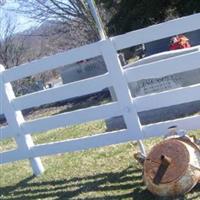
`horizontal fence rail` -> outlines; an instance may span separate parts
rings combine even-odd
[[[199,61],[200,55],[200,51],[197,52],[188,54],[161,60],[159,61],[152,62],[147,64],[142,64],[136,67],[132,68],[126,68],[125,72],[128,82],[138,81],[143,79],[158,78],[178,73],[194,70],[200,68],[200,59]]]
[[[17,133],[8,126],[4,127],[1,127],[0,130],[1,136],[0,134],[1,139],[0,137],[1,140],[7,139],[13,137],[17,135]]]
[[[200,27],[200,12],[199,14],[195,14],[190,16],[180,18],[166,22],[162,23],[138,30],[134,31],[121,35],[111,38],[113,43],[116,50],[119,50],[127,48],[141,44],[147,43],[153,41],[158,40],[172,36],[187,32],[198,30]]]
[[[60,127],[69,126],[83,123],[91,121],[105,119],[116,116],[122,114],[120,111],[118,103],[110,103],[112,104],[96,106],[67,113],[57,115],[48,117],[43,119],[34,120],[29,122],[26,122],[22,125],[25,131],[25,134],[27,134],[35,132],[46,131],[52,129],[54,129]]]
[[[200,25],[200,14],[196,14],[191,16],[181,18],[156,25],[122,35],[107,39],[62,53],[48,57],[6,70],[0,65],[1,97],[1,109],[0,114],[4,114],[7,120],[8,126],[0,127],[1,136],[1,140],[7,139],[11,137],[15,139],[17,144],[17,149],[0,153],[0,160],[1,164],[24,159],[29,159],[34,173],[38,174],[42,173],[43,169],[39,156],[49,155],[59,153],[78,151],[136,140],[141,140],[165,135],[169,126],[176,125],[183,129],[188,130],[200,129],[200,117],[199,115],[146,125],[141,125],[138,113],[155,109],[167,107],[200,100],[200,84],[174,89],[133,98],[129,86],[130,83],[153,78],[158,78],[179,73],[186,72],[200,68],[200,47],[196,47],[186,50],[175,51],[169,54],[165,52],[150,57],[136,63],[127,65],[122,68],[117,52],[122,49],[171,36],[181,33],[199,29]],[[72,64],[82,60],[96,57],[101,55],[108,71],[105,74],[66,84],[56,88],[52,88],[18,97],[15,96],[12,88],[10,82],[60,67],[67,67]],[[66,127],[98,120],[103,120],[118,116],[122,116],[126,125],[126,129],[102,133],[85,137],[50,143],[35,145],[32,140],[31,135],[62,127]],[[109,103],[88,107],[29,121],[25,121],[22,110],[86,95],[101,91],[106,88],[113,88],[116,98]]]
[[[198,85],[187,86],[189,87],[175,89],[158,93],[156,94],[152,94],[140,97],[135,98],[136,108],[138,112],[146,111],[160,108],[167,107],[180,104],[187,103],[200,100],[200,84],[196,84]]]
[[[18,149],[16,150],[12,150],[5,152],[4,152],[0,154],[1,158],[0,160],[0,164],[4,164],[10,162],[12,162],[25,159],[29,158],[28,152],[23,152],[23,153]]]
[[[75,151],[86,150],[90,148],[93,148],[105,146],[114,144],[121,143],[129,141],[133,139],[127,130],[123,130],[119,131],[109,132],[106,133],[90,136],[79,139],[74,139],[61,142],[46,144],[48,145],[37,145],[32,149],[33,155],[34,156],[46,155],[51,154],[55,154],[61,152],[71,152]]]
[[[79,81],[71,83],[61,86],[57,88],[52,88],[44,91],[40,91],[35,93],[22,96],[17,98],[13,100],[13,103],[16,109],[19,110],[38,106],[46,104],[64,100],[93,93],[100,91],[106,88],[111,86],[110,79],[109,75],[107,74],[105,75],[99,76],[97,77]]]
[[[14,150],[6,152],[1,153],[1,157],[0,164],[5,163],[13,161],[16,161],[28,158],[29,157],[33,157],[42,156],[60,153],[77,151],[86,150],[91,148],[95,148],[119,143],[127,142],[133,139],[127,130],[119,130],[121,131],[116,131],[104,133],[96,134],[98,135],[89,136],[81,138],[68,140],[64,141],[45,144],[37,145],[31,148],[29,152],[22,152],[19,150]]]
[[[200,125],[199,120],[200,122],[200,116],[198,115],[196,116],[194,116],[177,119],[163,122],[161,122],[153,124],[147,125],[143,127],[143,131],[146,137],[157,137],[162,136],[166,134],[167,134],[167,130],[169,126],[170,127],[176,125],[182,129],[185,130],[195,130],[200,129]]]
[[[39,60],[34,61],[7,70],[3,73],[3,77],[5,82],[11,82],[29,76],[49,70],[52,70],[56,68],[65,66],[86,59],[95,57],[101,55],[101,53],[99,49],[99,42],[96,43],[88,45],[78,48],[70,50],[66,52],[43,58]]]

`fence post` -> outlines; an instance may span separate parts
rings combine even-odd
[[[116,51],[110,39],[101,42],[101,49],[103,57],[107,67],[108,72],[109,72],[112,79],[113,86],[116,94],[117,99],[121,107],[123,114],[124,119],[128,130],[130,135],[131,133],[131,137],[134,139],[139,138],[143,139],[145,137],[142,133],[142,128],[141,126],[139,117],[136,110],[133,105],[134,103],[132,99],[131,93],[127,82],[119,59]],[[145,149],[141,141],[139,140],[138,142],[140,149],[143,154],[146,154]],[[136,137],[134,138],[134,134]]]
[[[15,96],[11,83],[4,83],[4,80],[2,75],[1,81],[0,79],[2,86],[2,97],[1,101],[4,107],[4,114],[7,120],[8,126],[12,128],[10,130],[15,131],[17,136],[15,138],[17,145],[20,151],[20,153],[29,155],[31,149],[34,145],[31,135],[25,135],[22,126],[21,126],[24,122],[25,121],[23,115],[21,111],[16,111],[12,103],[12,101],[15,97]],[[40,175],[44,170],[41,160],[39,157],[35,157],[37,158],[29,158],[30,163],[32,167],[33,173],[36,175]],[[1,64],[0,67],[0,73],[1,73],[6,70],[5,69]]]

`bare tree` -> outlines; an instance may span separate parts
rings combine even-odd
[[[26,42],[26,38],[25,38],[21,35],[16,33],[16,25],[12,19],[7,15],[3,16],[2,17],[0,23],[0,63],[6,67],[7,69],[12,67],[17,66],[27,61],[28,60],[27,53],[28,47],[27,49]],[[35,77],[26,77],[25,79],[19,80],[13,82],[13,88],[17,96],[28,93],[32,91],[36,90],[37,85],[33,82],[35,82]]]
[[[7,69],[8,68],[19,65],[20,64],[24,61],[25,57],[26,48],[25,47],[25,38],[16,34],[15,35],[16,27],[16,26],[9,16],[5,16],[3,21],[1,18],[0,25],[0,63],[4,65]]]
[[[33,19],[38,19],[38,21],[53,19],[58,19],[66,21],[71,21],[73,17],[74,18],[86,20],[86,21],[90,20],[90,13],[89,13],[87,8],[85,2],[81,0],[31,0],[19,0],[18,2],[20,3],[21,7],[20,11],[22,11],[26,14],[29,14],[29,16],[35,18]]]
[[[62,28],[62,32],[61,30],[58,31],[65,33],[69,30],[69,26],[70,27],[75,23],[84,26],[88,29],[89,33],[87,34],[91,35],[92,41],[96,36],[96,40],[98,37],[98,33],[92,16],[85,1],[86,0],[32,0],[19,0],[20,7],[19,12],[21,12],[36,20],[41,23],[45,21],[58,21],[62,23],[63,24]]]

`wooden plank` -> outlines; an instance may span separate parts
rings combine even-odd
[[[9,163],[7,162],[12,162],[29,158],[39,156],[51,155],[53,154],[70,152],[86,150],[91,148],[95,148],[100,147],[116,144],[123,143],[130,141],[134,139],[133,135],[128,134],[127,130],[118,130],[120,131],[109,132],[101,134],[94,135],[76,139],[66,140],[64,141],[51,143],[38,145],[31,147],[30,151],[26,153],[18,150],[14,150],[1,153],[0,154],[1,159],[0,160],[0,164]],[[135,138],[138,139],[138,137]]]
[[[196,115],[194,116],[188,117],[179,119],[162,122],[154,124],[150,124],[150,125],[143,126],[143,132],[145,136],[146,139],[152,137],[157,137],[166,135],[168,132],[168,127],[175,125],[177,125],[179,129],[187,130],[187,131],[191,130],[195,130],[200,129],[200,115]]]
[[[27,159],[29,158],[28,154],[24,152],[20,151],[17,149],[18,150],[13,150],[0,153],[0,164],[4,164],[9,162],[13,162],[18,160]]]
[[[112,41],[117,51],[118,50],[126,48],[127,48],[138,45],[138,44],[142,44],[153,41],[173,36],[182,33],[198,30],[200,27],[200,13],[192,15],[189,16],[176,19],[162,23],[145,28],[130,32],[122,35],[116,36],[112,38]]]
[[[143,79],[158,78],[169,75],[183,72],[193,70],[200,68],[200,51],[193,53],[189,53],[185,55],[182,55],[154,62],[149,63],[147,64],[143,64],[139,66],[131,68],[127,68],[125,71],[126,78],[128,82],[132,82],[141,80]]]
[[[124,74],[119,58],[116,51],[113,46],[113,45],[110,40],[108,40],[103,43],[101,48],[103,53],[103,57],[108,70],[117,99],[119,103],[120,108],[122,111],[124,119],[127,129],[128,129],[130,134],[135,133],[139,134],[137,135],[141,135],[141,125],[136,110],[132,105],[132,99],[129,87],[125,77]]]
[[[111,86],[110,79],[108,74],[105,74],[100,76],[87,79],[71,83],[55,88],[53,88],[26,95],[16,98],[12,101],[16,110],[21,110],[42,105],[59,101],[85,95],[99,91],[108,87]]]
[[[136,104],[136,108],[138,112],[140,112],[154,109],[166,107],[180,104],[187,103],[200,100],[200,84],[195,84],[197,85],[192,85],[187,87],[175,89],[154,94],[147,95],[139,97],[137,97],[134,99]]]
[[[79,110],[61,114],[49,117],[31,121],[29,122],[25,122],[22,126],[24,130],[25,134],[36,132],[40,132],[61,127],[69,126],[73,125],[87,122],[95,120],[99,120],[109,118],[117,115],[117,116],[121,114],[118,103],[111,103],[109,104],[91,107],[84,109]]]
[[[56,55],[51,56],[47,57],[24,64],[20,65],[21,66],[14,67],[3,72],[4,81],[6,82],[10,82],[16,80],[29,76],[49,70],[52,70],[59,67],[66,66],[75,62],[90,58],[95,57],[100,55],[99,44],[101,41],[92,44],[66,51],[66,52],[56,54]]]
[[[122,131],[117,131],[108,133],[100,134],[86,137],[78,139],[67,140],[65,141],[54,143],[45,144],[34,146],[31,150],[31,156],[41,156],[54,154],[61,153],[78,151],[87,150],[87,149],[101,147],[116,144],[127,142],[133,139],[135,137],[133,136],[131,137],[128,133],[127,135],[127,130],[120,130]],[[140,139],[136,137],[135,139]]]
[[[0,135],[0,140],[3,140],[8,138],[15,137],[16,136],[16,132],[9,127],[10,126],[4,126],[6,127],[1,127],[0,129],[1,137]]]

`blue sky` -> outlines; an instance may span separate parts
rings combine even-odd
[[[10,9],[17,9],[19,6],[17,2],[17,0],[7,0],[7,3],[2,7],[0,7],[0,17],[1,19],[5,19],[6,15],[13,19],[16,24],[16,32],[20,32],[25,30],[33,26],[35,26],[38,24],[35,21],[19,13],[13,12],[15,11],[10,11]]]

